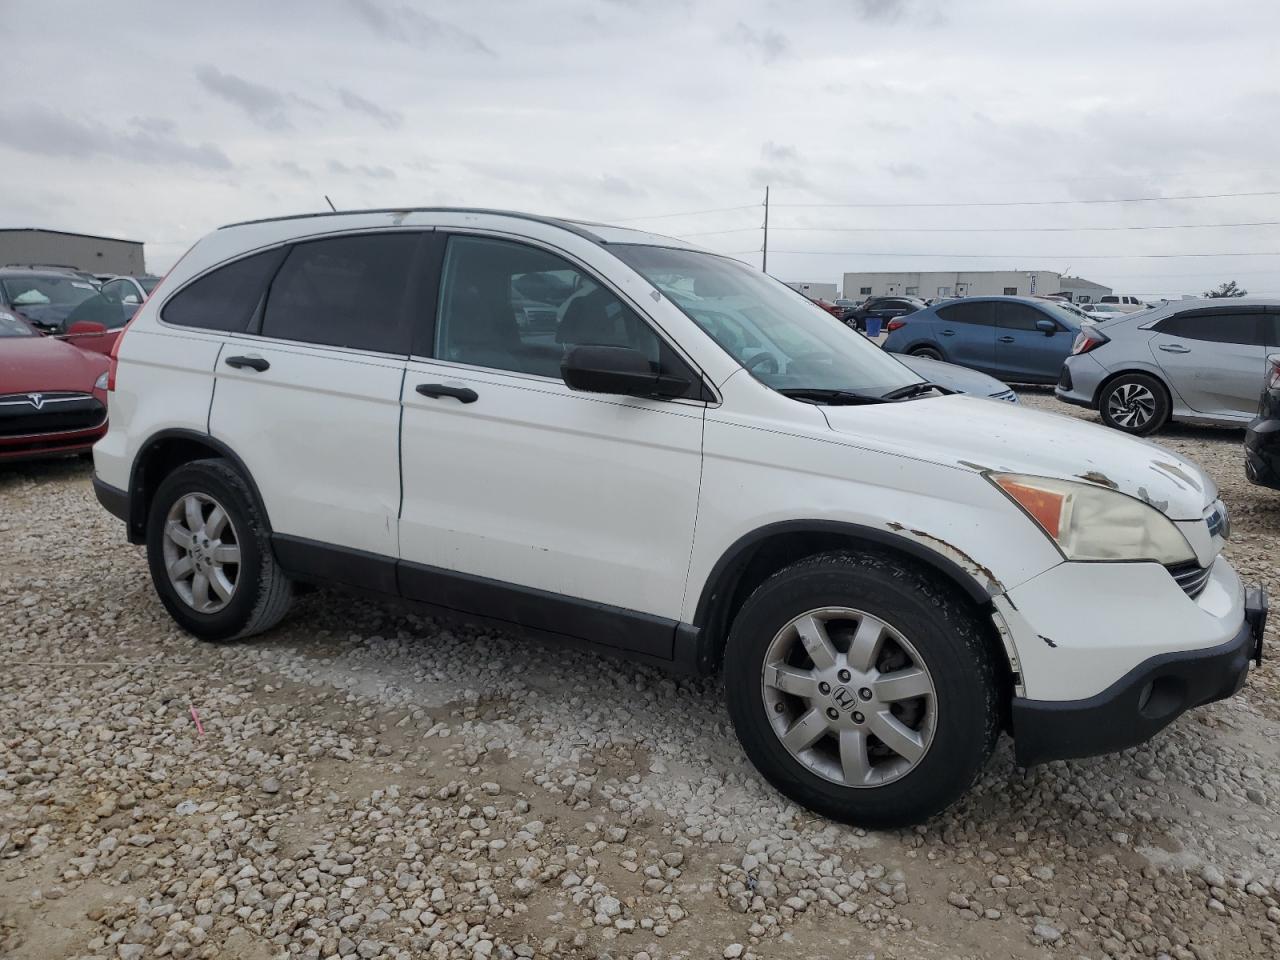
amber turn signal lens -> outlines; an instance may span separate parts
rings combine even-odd
[[[1063,504],[1066,498],[1063,494],[1030,486],[1007,477],[997,477],[995,482],[1056,540],[1059,538]]]

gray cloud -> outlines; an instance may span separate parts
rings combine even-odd
[[[28,107],[17,111],[0,110],[0,143],[23,153],[77,159],[105,156],[152,165],[170,164],[213,170],[231,169],[231,161],[221,149],[210,143],[190,144],[176,138],[172,121],[151,117],[132,118],[125,130],[113,129],[100,122],[75,119],[60,113]]]
[[[305,179],[309,180],[313,178],[311,173],[295,161],[289,160],[276,161],[275,167],[293,178]]]
[[[909,4],[909,0],[851,0],[855,12],[868,20],[892,21],[897,19],[902,15]]]
[[[381,180],[395,180],[396,176],[394,170],[382,165],[355,164],[349,165],[337,160],[329,160],[327,169],[332,173]]]
[[[363,97],[346,88],[337,88],[337,93],[340,103],[349,110],[366,115],[388,129],[397,129],[403,121],[403,114],[398,111],[389,109]]]
[[[278,131],[289,129],[292,125],[287,114],[288,100],[285,95],[271,88],[247,80],[237,75],[224,72],[213,65],[205,64],[196,69],[196,79],[209,92],[244,111],[254,122],[265,129]]]
[[[381,6],[373,0],[349,0],[350,5],[367,26],[383,38],[423,48],[444,46],[494,56],[494,51],[477,35],[403,4],[392,6]]]
[[[795,147],[769,141],[762,144],[760,152],[763,163],[751,170],[750,181],[752,186],[758,188],[766,186],[787,186],[808,190],[812,185],[812,180],[805,170],[807,166],[801,163],[799,154]]]
[[[779,32],[770,28],[759,30],[754,29],[742,21],[738,21],[728,37],[730,42],[754,50],[765,63],[772,63],[784,55],[788,49],[788,40]]]

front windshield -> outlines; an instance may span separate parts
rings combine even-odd
[[[160,278],[152,277],[139,278],[139,282],[143,289],[149,295],[160,282]]]
[[[836,390],[879,395],[921,382],[921,378],[847,325],[780,282],[735,260],[708,253],[643,245],[611,244],[610,250],[649,281],[756,378],[775,390]]]
[[[38,335],[25,323],[12,315],[4,312],[0,312],[0,338],[29,337]]]
[[[7,277],[1,280],[8,302],[18,308],[48,306],[71,308],[97,293],[96,288],[91,284],[74,276],[38,275]]]

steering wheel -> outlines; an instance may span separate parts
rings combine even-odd
[[[745,369],[749,372],[753,372],[758,367],[768,367],[760,371],[763,373],[772,374],[776,374],[779,369],[776,358],[770,353],[766,352],[762,352],[752,357],[743,364]]]

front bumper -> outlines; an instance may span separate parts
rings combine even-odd
[[[94,443],[106,433],[107,427],[105,422],[96,426],[80,430],[0,437],[0,462],[34,460],[87,452],[92,449]]]
[[[1260,586],[1247,589],[1244,621],[1234,637],[1222,645],[1204,649],[1160,654],[1142,662],[1102,692],[1084,700],[1046,701],[1015,697],[1011,707],[1016,760],[1022,766],[1118,751],[1145,742],[1188,709],[1232,696],[1243,686],[1251,659],[1260,664],[1268,609],[1266,594]]]

